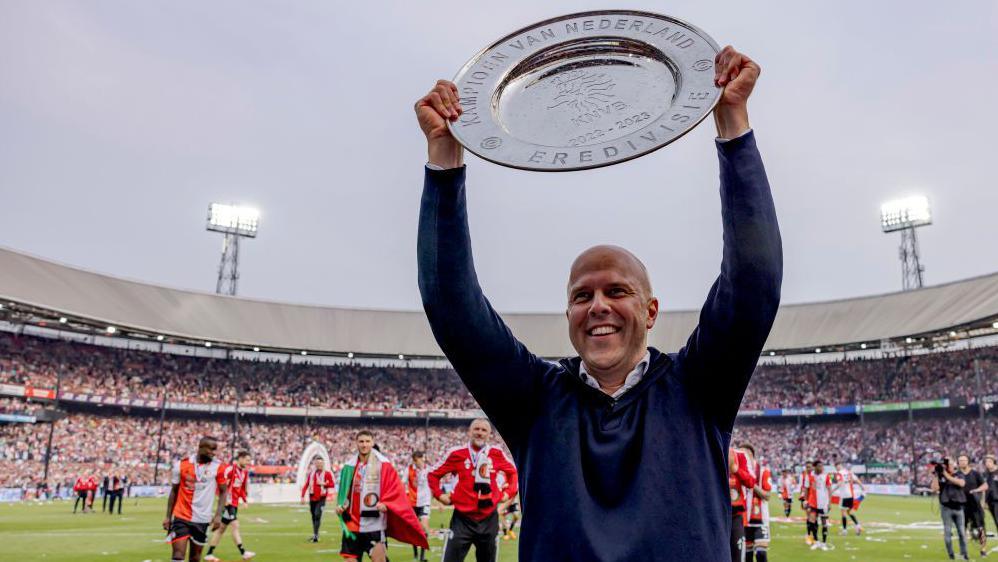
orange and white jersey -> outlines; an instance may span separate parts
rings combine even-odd
[[[171,483],[178,486],[176,502],[173,511],[173,517],[194,523],[209,523],[213,517],[212,507],[220,485],[226,484],[228,475],[224,464],[217,460],[202,464],[197,462],[196,456],[191,456],[175,463],[172,470]]]
[[[836,488],[835,495],[843,499],[847,499],[855,497],[854,482],[856,478],[850,469],[844,469],[838,472],[838,480],[836,484]]]
[[[808,484],[807,503],[810,508],[828,510],[829,506],[832,483],[831,474],[827,473],[817,474],[813,473],[808,476]]]
[[[792,499],[795,484],[794,483],[794,479],[792,475],[787,475],[781,478],[780,487],[780,495],[782,499]]]

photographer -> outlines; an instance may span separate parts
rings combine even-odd
[[[957,476],[965,481],[964,491],[967,499],[964,508],[966,523],[970,530],[970,534],[978,541],[982,556],[986,556],[987,551],[986,544],[986,538],[985,519],[982,504],[982,497],[989,487],[984,477],[976,470],[970,467],[970,461],[968,455],[959,455],[958,460],[958,471]]]
[[[991,514],[997,529],[998,527],[998,458],[990,454],[985,456],[985,469],[986,467],[985,477],[988,488],[985,496],[988,509]]]
[[[931,481],[930,487],[933,493],[939,493],[940,512],[944,526],[944,540],[949,559],[954,559],[951,531],[955,525],[960,548],[961,559],[968,560],[967,548],[964,534],[965,516],[963,507],[967,500],[964,490],[966,483],[964,479],[954,474],[950,458],[943,457],[942,462],[934,464],[934,476]]]

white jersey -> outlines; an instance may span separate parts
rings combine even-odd
[[[848,469],[844,469],[838,472],[838,481],[836,487],[837,487],[835,495],[843,499],[855,498],[854,481],[854,476],[851,470]]]
[[[430,470],[429,465],[424,465],[421,469],[414,464],[411,464],[406,472],[407,474],[407,484],[410,489],[415,489],[415,507],[429,507],[431,504],[432,493],[428,483],[428,474]],[[415,481],[409,483],[409,478]]]

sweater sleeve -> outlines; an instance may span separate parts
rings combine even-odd
[[[779,306],[782,277],[782,244],[772,195],[753,131],[717,146],[720,168],[720,188],[723,232],[723,256],[719,275],[711,288],[701,311],[698,324],[679,355],[696,396],[721,430],[730,432],[741,401],[771,328]]]
[[[516,339],[485,297],[479,284],[474,266],[468,222],[465,186],[465,167],[438,171],[426,169],[420,212],[417,250],[419,286],[425,312],[437,342],[466,386],[511,448],[516,448],[531,425],[539,400],[540,378],[549,365],[532,354]]]

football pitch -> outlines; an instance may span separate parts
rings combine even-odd
[[[72,502],[0,504],[0,561],[83,561],[169,562],[170,556],[160,526],[165,508],[164,499],[126,500],[123,516],[100,513],[72,515]],[[829,538],[833,551],[812,551],[803,543],[804,527],[800,521],[774,522],[770,561],[913,561],[946,559],[937,504],[933,498],[900,498],[876,496],[865,500],[858,514],[864,525],[864,535],[839,535],[839,525],[831,525]],[[245,546],[257,553],[257,561],[287,561],[338,560],[339,534],[335,519],[330,513],[325,517],[321,542],[315,545],[305,541],[310,534],[310,520],[306,507],[298,505],[249,505],[239,511]],[[227,535],[215,553],[224,561],[239,560],[238,552]],[[396,562],[412,560],[411,547],[392,542],[389,549],[390,559]],[[500,561],[516,561],[516,540],[501,542]],[[449,511],[435,511],[431,520],[434,529],[445,528]],[[439,562],[442,539],[432,538],[430,560]],[[800,518],[800,509],[796,506],[791,518]],[[992,539],[988,549],[998,546],[998,539]],[[977,548],[971,548],[971,558],[978,558]],[[783,514],[774,502],[772,512]],[[838,517],[838,507],[833,507],[833,516]]]

